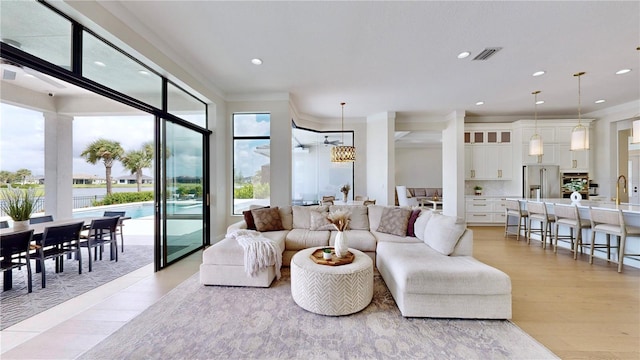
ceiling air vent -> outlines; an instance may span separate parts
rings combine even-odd
[[[502,49],[502,47],[493,47],[491,48],[486,48],[473,59],[474,60],[486,60]]]

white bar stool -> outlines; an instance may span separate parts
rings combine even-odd
[[[554,246],[554,252],[557,253],[557,244],[558,240],[569,239],[571,246],[571,250],[574,254],[574,260],[577,259],[578,250],[582,251],[582,230],[585,229],[591,228],[591,224],[590,220],[581,218],[578,209],[577,205],[572,205],[554,204],[553,208],[556,219]],[[559,236],[559,228],[561,225],[570,227],[570,236]],[[574,231],[575,233],[575,242],[574,239]]]
[[[625,245],[628,236],[640,236],[640,227],[628,226],[625,224],[622,209],[600,209],[590,207],[591,228],[592,228],[590,256],[590,263],[592,265],[595,248],[607,248],[607,261],[611,261],[611,248],[618,248],[618,272],[622,272],[623,262],[624,255],[635,256],[640,256],[640,254],[625,254]],[[606,244],[595,244],[596,234],[599,232],[606,235]],[[610,235],[616,236],[618,243],[618,247],[610,245]]]

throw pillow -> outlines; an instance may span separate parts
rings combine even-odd
[[[419,209],[415,209],[411,211],[411,214],[409,218],[406,235],[411,237],[415,237],[416,236],[414,230],[415,223],[421,212],[421,210]]]
[[[244,211],[243,212],[243,216],[248,230],[256,230],[256,228],[253,216],[251,212],[250,211],[255,209],[268,208],[269,206],[266,207],[262,206],[255,208],[252,205],[251,210]]]
[[[419,215],[414,224],[414,232],[416,237],[421,240],[424,241],[425,235],[425,230],[426,226],[431,217],[434,212],[430,210],[425,210]]]
[[[272,208],[268,208],[251,210],[254,219],[256,230],[262,232],[271,231],[284,230],[281,219],[278,207],[274,207]]]
[[[466,229],[466,225],[463,219],[452,216],[448,216],[437,213],[433,213],[426,226],[424,234],[424,242],[436,251],[448,256],[453,252],[460,238]]]
[[[327,218],[328,212],[310,211],[310,230],[314,231],[325,230],[336,230],[336,228],[331,224]]]
[[[378,232],[386,233],[404,237],[406,235],[410,214],[411,216],[411,210],[405,208],[401,208],[385,207],[382,214],[381,218],[380,223],[377,229]]]

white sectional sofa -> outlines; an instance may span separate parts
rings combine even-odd
[[[347,233],[349,246],[364,252],[370,256],[393,296],[403,316],[410,317],[507,319],[511,318],[511,281],[506,274],[473,258],[473,232],[459,219],[426,210],[412,212],[409,208],[371,205],[367,206],[348,206],[351,216],[350,229]],[[283,251],[283,265],[288,266],[293,255],[299,250],[316,246],[332,246],[335,235],[322,221],[329,212],[345,206],[335,206],[283,207],[269,212],[280,216],[282,230],[263,231],[262,234],[278,243]],[[207,285],[228,285],[269,287],[275,276],[275,270],[273,266],[263,270],[255,277],[245,275],[243,249],[234,239],[226,238],[204,250],[200,273],[200,283]],[[413,231],[401,230],[408,211],[414,217],[410,219]],[[229,226],[227,232],[248,227],[244,220]]]

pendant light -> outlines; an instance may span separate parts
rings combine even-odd
[[[534,110],[535,108],[534,117],[534,133],[531,137],[529,141],[529,156],[541,156],[544,154],[543,145],[543,141],[541,137],[538,133],[537,124],[537,95],[542,91],[535,91],[531,93],[534,95]]]
[[[578,78],[578,118],[579,122],[577,126],[574,127],[571,133],[571,139],[570,150],[574,151],[577,150],[589,150],[589,135],[588,128],[581,124],[581,94],[580,77],[586,73],[584,72],[580,72],[573,75]]]
[[[354,162],[356,150],[354,146],[344,146],[344,108],[345,102],[340,103],[342,110],[342,115],[341,119],[342,129],[342,145],[338,145],[331,148],[331,162],[336,162],[340,163],[345,162]]]

